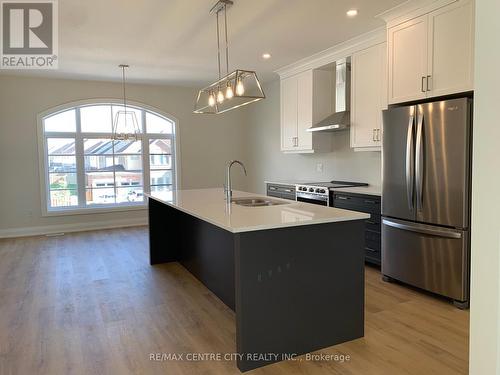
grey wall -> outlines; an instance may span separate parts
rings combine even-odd
[[[113,220],[125,218],[146,218],[146,210],[92,215],[80,215],[57,217],[42,217],[38,168],[36,120],[38,113],[67,102],[93,98],[121,98],[121,85],[117,83],[35,78],[0,75],[0,229],[43,226]],[[246,145],[243,141],[242,132],[243,123],[241,110],[217,116],[191,114],[197,90],[186,88],[146,85],[128,85],[128,99],[155,107],[176,117],[179,121],[180,127],[182,187],[187,188],[222,186],[224,177],[224,165],[227,160],[234,158],[244,159],[246,154]],[[241,175],[235,174],[235,187],[242,187],[245,182]]]
[[[381,152],[354,152],[349,146],[349,131],[335,133],[333,137],[333,152],[309,155],[305,154],[285,154],[280,151],[280,88],[279,81],[275,81],[263,86],[267,99],[251,105],[244,109],[246,121],[245,136],[248,151],[246,161],[248,165],[249,174],[248,189],[255,192],[264,192],[264,179],[300,179],[326,181],[333,179],[366,182],[377,186],[381,186]],[[316,171],[317,163],[323,163],[323,170],[322,174]]]

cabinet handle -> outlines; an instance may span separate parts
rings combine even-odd
[[[375,221],[369,220],[364,221],[368,224],[373,225],[377,224],[376,223]]]
[[[431,77],[431,75],[427,75],[426,80],[426,91],[431,91],[431,89],[429,87],[429,80]]]
[[[338,196],[335,198],[342,200],[348,200],[351,198],[342,196]]]
[[[272,186],[271,187],[270,185],[269,190],[273,190],[273,191],[277,190],[277,188]]]
[[[380,141],[380,129],[375,129],[376,133],[376,141]]]
[[[376,252],[378,251],[369,247],[365,247],[365,249],[371,252]]]
[[[376,201],[372,200],[364,200],[365,203],[370,204],[376,204]]]
[[[372,140],[375,141],[376,141],[376,129],[373,129],[372,132]]]
[[[424,81],[426,78],[427,77],[423,76],[421,78],[421,91],[425,93],[426,91],[424,88]]]

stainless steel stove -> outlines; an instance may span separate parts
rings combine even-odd
[[[296,197],[297,201],[305,202],[315,204],[326,206],[330,206],[330,189],[340,188],[362,186],[366,186],[369,184],[363,183],[352,182],[342,181],[337,181],[333,180],[335,181],[325,182],[310,183],[300,184],[296,185]]]

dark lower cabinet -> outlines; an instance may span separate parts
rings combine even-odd
[[[267,195],[269,196],[286,199],[292,200],[296,200],[296,196],[295,185],[276,184],[272,183],[267,183],[266,185]]]
[[[367,195],[354,193],[347,193],[335,191],[332,194],[332,201],[334,207],[369,213],[371,217],[365,221],[365,261],[373,264],[380,265],[381,263],[381,198],[378,196]]]

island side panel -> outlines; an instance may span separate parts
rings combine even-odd
[[[167,204],[149,198],[150,261],[151,265],[175,261],[179,262],[230,308],[235,311],[234,247],[235,243],[235,234],[183,212]]]
[[[234,258],[235,234],[207,222],[185,213],[180,212],[178,226],[178,235],[180,239],[180,253],[179,255],[180,263],[217,296],[230,308],[235,311],[235,277]]]
[[[287,354],[303,354],[364,336],[364,224],[362,220],[241,233],[237,238],[236,255],[236,295],[237,351],[244,356],[238,362],[239,369],[245,371],[285,359]],[[258,353],[274,353],[279,357],[251,360],[247,355]]]
[[[150,258],[150,265],[171,262],[179,261],[179,248],[180,246],[178,234],[178,223],[179,211],[169,206],[154,199],[148,198],[149,236]]]

